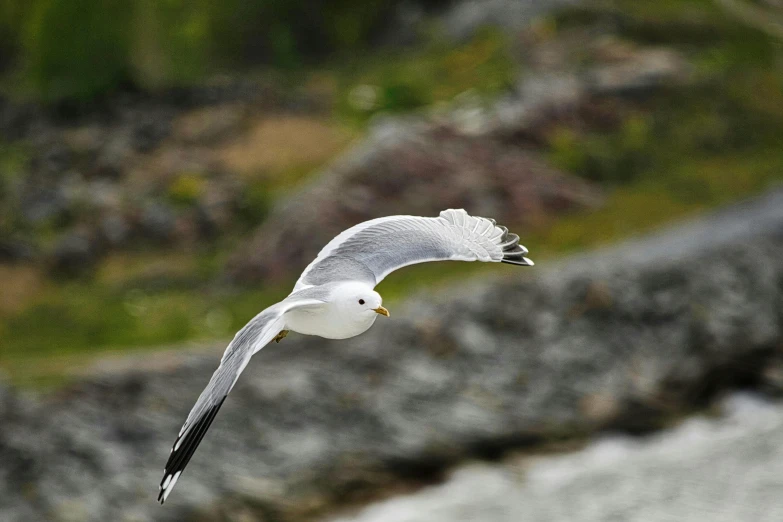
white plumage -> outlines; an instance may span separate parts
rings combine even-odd
[[[444,260],[499,262],[531,267],[533,262],[526,258],[527,249],[518,244],[519,238],[490,219],[471,216],[461,209],[442,211],[438,217],[394,216],[379,218],[359,224],[341,233],[325,246],[296,282],[293,292],[284,300],[262,311],[237,333],[223,355],[220,364],[189,414],[174,444],[161,480],[158,500],[162,503],[166,500],[215,417],[223,402],[253,354],[274,339],[280,339],[289,331],[335,339],[349,338],[360,334],[370,328],[379,315],[389,315],[374,287],[392,271],[416,263]]]

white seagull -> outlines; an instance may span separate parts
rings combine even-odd
[[[518,244],[519,237],[491,219],[470,216],[465,210],[450,209],[440,213],[439,217],[393,216],[375,219],[353,226],[330,241],[304,271],[288,297],[258,314],[236,334],[223,355],[220,364],[194,405],[179,433],[165,467],[158,498],[161,503],[165,502],[239,376],[252,356],[272,340],[279,342],[291,331],[333,339],[343,339],[356,336],[368,330],[379,315],[389,316],[388,310],[382,306],[382,298],[373,288],[389,274],[399,268],[418,263],[442,260],[500,262],[523,266],[532,266],[533,262],[524,256],[528,249]]]

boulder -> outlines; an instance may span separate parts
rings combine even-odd
[[[644,439],[616,435],[605,437],[580,450],[563,455],[519,456],[499,465],[473,463],[457,469],[444,484],[378,503],[362,510],[358,515],[331,519],[335,522],[451,522],[457,520],[491,522],[544,521],[551,522],[590,522],[672,520],[687,522],[700,522],[707,519],[722,522],[745,520],[778,520],[783,518],[783,500],[778,493],[783,486],[783,447],[777,443],[783,435],[783,406],[753,396],[735,395],[721,404],[721,417],[698,416],[674,428]]]

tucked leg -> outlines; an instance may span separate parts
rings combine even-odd
[[[281,330],[274,339],[275,342],[278,343],[284,338],[286,337],[289,332],[289,330]]]

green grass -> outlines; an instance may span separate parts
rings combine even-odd
[[[23,311],[0,322],[0,337],[3,349],[0,358],[0,368],[5,367],[13,377],[24,380],[26,376],[17,374],[15,368],[29,366],[30,360],[44,360],[50,358],[94,353],[134,347],[147,347],[203,340],[227,339],[265,306],[281,299],[287,292],[283,287],[235,290],[231,291],[206,285],[151,289],[114,287],[96,282],[72,282],[52,286],[46,289]]]

